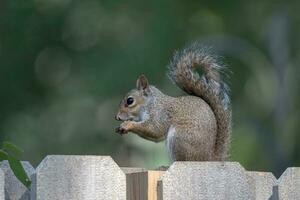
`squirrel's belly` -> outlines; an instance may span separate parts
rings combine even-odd
[[[171,126],[168,131],[167,134],[166,144],[169,154],[170,155],[172,160],[174,161],[175,159],[174,155],[174,151],[175,135],[176,131],[174,127]]]
[[[191,127],[190,128],[186,127],[175,126],[171,126],[168,130],[166,140],[166,146],[172,161],[206,161],[212,159],[212,154],[215,142],[215,138],[214,134],[210,134],[212,130],[206,129],[209,127],[203,126],[204,130],[199,131],[199,129]]]

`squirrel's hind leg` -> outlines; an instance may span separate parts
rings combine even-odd
[[[192,129],[187,130],[186,128],[177,127],[171,126],[169,129],[167,134],[166,145],[172,160],[175,161],[207,161],[212,160],[211,150],[208,144],[203,143],[203,141],[199,140],[199,131]]]
[[[181,138],[181,134],[182,130],[179,129],[179,128],[171,126],[169,129],[167,134],[166,145],[169,152],[170,158],[171,156],[172,161],[188,161],[189,159],[188,152],[185,150],[189,147],[187,147],[188,144],[185,145],[181,142],[184,142],[179,138]],[[184,147],[184,148],[181,147],[185,146]]]

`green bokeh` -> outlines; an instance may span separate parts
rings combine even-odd
[[[179,95],[184,94],[169,82],[165,74],[167,65],[174,51],[195,40],[199,40],[204,44],[211,47],[222,56],[230,71],[228,80],[231,85],[234,122],[231,159],[240,162],[249,170],[258,170],[271,171],[278,175],[288,166],[297,166],[300,162],[299,112],[300,104],[299,62],[300,49],[299,30],[300,16],[297,9],[300,5],[300,1],[273,1],[267,0],[239,1],[171,1],[167,0],[153,1],[115,1],[43,0],[16,1],[2,0],[0,7],[0,140],[9,140],[25,150],[23,158],[36,165],[48,154],[83,154],[110,155],[122,166],[139,166],[153,168],[170,163],[163,143],[157,144],[142,139],[133,135],[120,136],[114,133],[114,128],[118,123],[113,120],[119,102],[124,94],[135,85],[135,80],[139,74],[145,74],[151,82],[168,94]]]

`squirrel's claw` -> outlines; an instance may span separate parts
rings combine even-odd
[[[126,130],[120,126],[116,128],[115,131],[115,132],[120,134],[121,135],[128,133],[127,132],[127,130]]]

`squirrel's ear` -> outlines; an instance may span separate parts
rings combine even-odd
[[[149,87],[149,84],[147,78],[146,79],[145,75],[141,74],[143,75],[140,75],[138,79],[137,78],[136,86],[138,90],[148,91]]]

